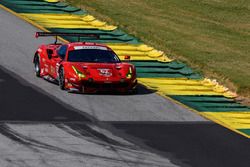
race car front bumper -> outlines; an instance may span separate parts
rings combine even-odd
[[[106,82],[104,81],[95,81],[92,79],[87,79],[89,80],[84,80],[78,83],[73,82],[69,82],[68,85],[68,90],[70,90],[73,92],[77,91],[87,93],[93,93],[106,91],[111,92],[118,92],[125,93],[130,91],[136,88],[137,84],[137,79],[129,80],[122,79],[119,81]]]

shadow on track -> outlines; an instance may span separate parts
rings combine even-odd
[[[1,102],[0,109],[0,121],[34,121],[43,122],[52,121],[61,122],[82,121],[86,121],[88,122],[94,118],[90,118],[90,116],[77,113],[78,112],[70,107],[66,107],[61,104],[54,99],[39,92],[27,84],[23,84],[18,80],[14,74],[0,67],[0,104]]]
[[[116,96],[114,95],[129,96],[134,96],[143,95],[152,94],[156,92],[156,90],[146,88],[144,85],[140,84],[138,84],[137,87],[137,92],[135,93],[127,93],[111,92],[104,92],[90,93],[86,94],[88,95],[92,95],[96,96],[101,95],[112,95]]]
[[[74,93],[72,94],[80,94],[85,95],[83,94],[92,95],[118,95],[129,96],[144,95],[155,93],[157,90],[147,88],[143,85],[142,84],[138,84],[136,90],[136,92],[134,93],[124,93],[114,92],[114,91],[112,92],[108,91],[104,92],[90,93],[72,92]],[[59,86],[60,85],[56,82],[51,81],[47,79],[43,79],[46,81],[52,84]]]
[[[120,130],[121,134],[126,133],[123,137],[124,137],[135,142],[139,145],[155,150],[159,153],[169,158],[174,163],[184,167],[188,166],[197,167],[249,167],[250,161],[250,140],[216,124],[207,122],[139,122],[110,122],[115,128]]]

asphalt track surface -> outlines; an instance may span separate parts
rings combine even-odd
[[[50,83],[34,76],[32,61],[33,54],[39,44],[52,42],[53,40],[44,39],[34,40],[34,33],[37,29],[6,12],[0,9],[0,122],[0,166],[52,166],[79,166],[83,164],[87,166],[160,166],[225,167],[249,167],[250,161],[250,146],[249,140],[222,127],[210,122],[162,97],[141,87],[138,95],[127,96],[117,95],[88,95],[70,94],[59,90],[58,86]],[[91,148],[88,140],[91,135]],[[83,154],[83,150],[90,152]],[[73,142],[77,136],[77,142]]]
[[[10,166],[39,167],[51,166],[56,167],[76,167],[89,166],[102,167],[133,166],[142,166],[146,167],[157,166],[168,166],[175,167],[175,165],[165,158],[140,148],[138,146],[113,135],[105,129],[103,129],[90,119],[77,111],[61,104],[57,102],[50,97],[37,91],[29,85],[26,81],[18,79],[18,77],[5,69],[0,68],[0,99],[1,103],[0,108],[0,167]],[[101,126],[108,126],[108,123]]]

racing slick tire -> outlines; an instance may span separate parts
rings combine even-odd
[[[129,96],[130,95],[134,95],[138,94],[138,87],[136,86],[135,88],[128,91]]]
[[[132,90],[132,94],[138,94],[138,87],[137,87]]]
[[[35,55],[34,59],[34,63],[35,75],[38,77],[42,76],[40,75],[41,71],[40,66],[40,59],[38,55]]]
[[[64,73],[64,69],[62,66],[59,70],[59,80],[58,78],[59,82],[59,86],[61,90],[65,90],[65,82]]]

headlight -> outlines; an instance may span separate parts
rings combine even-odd
[[[132,67],[129,67],[129,70],[126,76],[126,78],[131,79],[132,77],[132,72],[133,74]]]
[[[79,78],[79,79],[84,78],[87,76],[85,75],[75,67],[73,65],[72,67],[73,69],[76,74]]]

